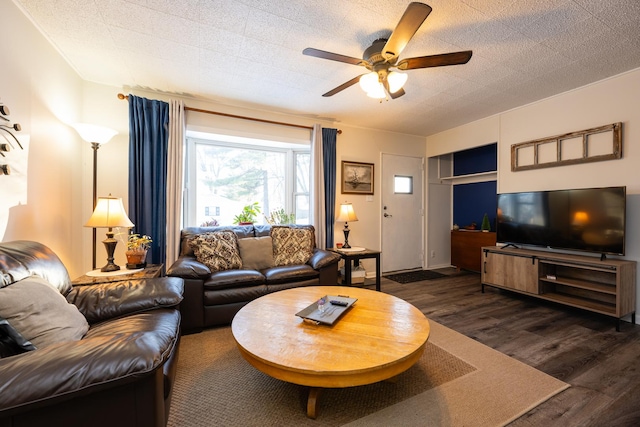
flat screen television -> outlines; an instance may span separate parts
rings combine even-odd
[[[506,244],[539,246],[558,249],[592,252],[602,254],[625,255],[626,187],[597,188],[497,194],[497,242]]]

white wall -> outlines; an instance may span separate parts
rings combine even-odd
[[[0,237],[1,241],[24,240],[35,240],[44,243],[57,253],[70,271],[71,276],[82,274],[76,262],[82,253],[81,206],[80,194],[83,163],[80,138],[68,124],[79,120],[82,102],[82,81],[11,1],[2,1],[0,7],[0,54],[3,59],[0,71],[0,101],[10,108],[12,123],[20,123],[23,130],[15,134],[23,143],[25,150],[10,151],[0,162],[9,164],[13,169],[11,176],[0,176]]]
[[[339,205],[346,201],[352,203],[359,221],[349,223],[350,234],[349,241],[351,245],[381,250],[382,205],[381,192],[381,153],[402,155],[425,158],[425,146],[423,137],[345,126],[340,126],[344,133],[337,138],[337,164],[336,217],[339,212]],[[374,194],[371,201],[367,201],[367,195],[341,194],[341,161],[354,161],[374,164]],[[344,242],[343,223],[336,223],[334,230],[334,242]],[[375,272],[375,260],[366,259],[361,262],[367,272]]]
[[[499,172],[498,193],[528,190],[599,187],[606,186],[626,185],[629,194],[640,194],[640,181],[637,177],[640,164],[640,110],[639,106],[640,94],[640,69],[589,86],[544,100],[540,102],[504,113],[500,116]],[[514,144],[531,140],[610,124],[617,122],[623,122],[623,159],[569,166],[548,168],[530,171],[510,172],[510,147]]]
[[[614,185],[627,185],[629,194],[640,194],[640,180],[632,179],[640,162],[640,149],[636,143],[640,137],[640,110],[637,103],[640,98],[640,69],[638,69],[588,86],[499,114],[427,137],[427,156],[431,157],[475,147],[498,141],[498,193],[542,189],[555,189],[572,187],[592,187]],[[623,158],[618,160],[528,171],[510,172],[510,145],[531,140],[595,127],[623,121]]]
[[[628,199],[627,207],[626,260],[640,261],[640,181],[637,177],[640,164],[640,109],[637,104],[640,97],[640,68],[599,82],[494,116],[431,136],[427,137],[427,154],[433,156],[468,148],[484,145],[495,135],[498,142],[498,176],[497,187],[499,193],[538,190],[616,186],[626,186]],[[616,160],[527,171],[511,172],[510,145],[532,140],[610,124],[616,122],[623,122],[623,157]],[[428,243],[443,248],[450,244],[444,240]],[[640,290],[640,270],[635,284]],[[636,305],[640,312],[640,300]]]
[[[84,122],[115,128],[120,133],[98,150],[98,196],[114,195],[122,198],[127,206],[128,155],[128,104],[117,99],[118,88],[83,81],[17,7],[11,1],[2,1],[0,5],[0,38],[12,41],[0,44],[0,56],[5,59],[0,70],[0,101],[10,108],[12,122],[21,123],[22,131],[15,133],[25,146],[25,151],[11,151],[0,163],[8,163],[13,169],[11,176],[0,176],[0,241],[33,240],[46,244],[61,258],[73,279],[91,269],[92,247],[91,230],[82,226],[92,213],[92,180],[93,152],[90,145],[82,140],[70,124]],[[104,230],[98,229],[97,260],[98,268],[106,262],[106,253],[101,242],[105,237]],[[116,263],[122,265],[126,262],[122,244],[116,249]]]
[[[464,150],[469,148],[487,145],[497,142],[500,136],[500,115],[495,115],[484,119],[468,123],[464,125],[441,132],[427,137],[427,157],[432,157]]]

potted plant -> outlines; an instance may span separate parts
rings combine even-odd
[[[210,218],[212,219],[206,220],[199,226],[202,227],[210,227],[219,226],[219,222],[214,218]]]
[[[264,216],[268,224],[272,225],[291,224],[295,223],[295,213],[287,214],[283,208],[281,208],[271,212],[269,217]]]
[[[491,228],[489,219],[487,213],[485,213],[483,218],[481,226],[481,230],[484,232],[489,232]]]
[[[261,211],[257,201],[253,203],[245,206],[244,207],[241,213],[235,216],[233,222],[234,224],[243,225],[253,224],[255,221],[258,215]]]
[[[127,249],[126,253],[127,259],[127,268],[133,269],[134,268],[144,268],[146,265],[145,259],[152,240],[148,235],[130,234],[127,241]]]

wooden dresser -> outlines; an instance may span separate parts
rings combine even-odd
[[[470,271],[481,272],[481,260],[482,252],[481,248],[485,246],[496,246],[496,232],[471,231],[463,230],[457,231],[451,230],[451,264],[459,269],[472,270]]]

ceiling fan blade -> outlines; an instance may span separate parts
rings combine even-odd
[[[328,92],[322,95],[324,97],[328,97],[332,96],[345,89],[357,83],[362,75],[359,75],[348,81]]]
[[[393,63],[431,12],[432,8],[424,3],[412,2],[408,6],[393,32],[384,47],[381,53],[387,62]]]
[[[364,61],[361,59],[347,56],[324,51],[312,48],[306,48],[303,50],[303,54],[309,56],[341,62],[356,65],[363,65]]]
[[[399,90],[394,93],[389,93],[392,99],[395,99],[400,97],[406,94],[403,88],[400,88]]]
[[[472,56],[472,51],[463,51],[451,53],[403,59],[397,64],[397,68],[401,70],[407,70],[443,66],[464,64],[468,62]]]

